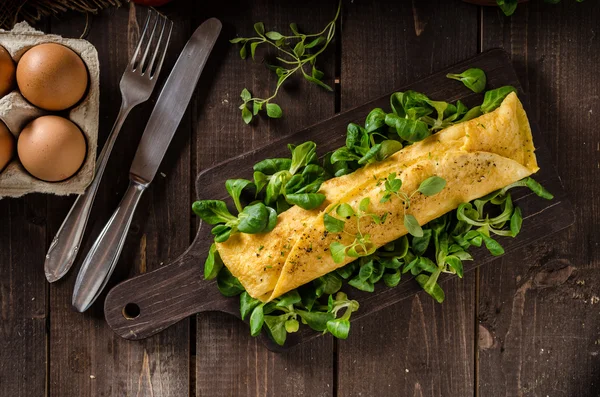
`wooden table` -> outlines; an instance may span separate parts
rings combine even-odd
[[[198,85],[197,92],[162,165],[160,173],[140,203],[113,282],[160,267],[183,252],[195,234],[197,220],[189,210],[194,197],[193,182],[198,171],[386,93],[402,85],[491,48],[502,47],[510,53],[525,90],[529,93],[533,118],[537,119],[553,154],[558,171],[575,207],[577,225],[520,252],[515,252],[446,285],[446,302],[440,306],[423,293],[354,324],[347,342],[324,336],[287,354],[270,353],[235,319],[212,313],[198,315],[140,343],[118,339],[104,323],[101,301],[84,315],[71,311],[70,302],[76,271],[51,286],[44,280],[43,267],[45,252],[74,198],[38,195],[0,200],[0,396],[11,396],[355,396],[600,396],[600,251],[596,225],[600,224],[600,21],[600,7],[592,0],[580,4],[566,0],[555,6],[538,1],[520,7],[512,18],[506,18],[495,8],[482,8],[456,1],[345,1],[336,43],[319,62],[331,85],[336,82],[334,94],[303,82],[290,85],[277,100],[286,114],[281,120],[261,119],[251,127],[243,125],[238,110],[240,90],[245,87],[262,97],[273,89],[276,80],[260,62],[242,61],[227,38],[252,34],[252,24],[258,20],[280,31],[295,21],[306,31],[319,31],[335,13],[336,0],[289,2],[271,0],[209,2],[177,0],[162,10],[176,22],[165,70],[169,70],[192,31],[206,18],[216,16],[224,22],[223,34]],[[88,40],[98,48],[101,65],[101,106],[100,145],[104,142],[117,112],[120,98],[118,83],[138,37],[145,9],[129,6],[90,16]],[[95,205],[88,236],[96,235],[126,189],[130,163],[153,101],[138,107],[128,119],[115,148]],[[39,27],[49,32],[78,38],[86,27],[86,16],[69,14],[42,22]]]

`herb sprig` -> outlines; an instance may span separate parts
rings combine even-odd
[[[317,57],[324,52],[334,37],[338,18],[340,14],[341,6],[340,0],[334,19],[328,23],[322,31],[312,34],[301,33],[295,23],[290,24],[291,35],[284,35],[276,31],[266,31],[263,22],[254,23],[254,29],[258,36],[251,37],[241,37],[230,40],[231,43],[241,43],[240,56],[243,60],[247,58],[249,47],[251,56],[253,60],[258,46],[265,45],[275,47],[280,55],[275,58],[280,62],[280,65],[267,65],[278,77],[275,91],[267,98],[254,97],[248,89],[244,88],[240,96],[243,102],[240,106],[243,121],[247,124],[265,107],[268,118],[280,118],[283,114],[281,107],[273,102],[283,84],[290,76],[299,73],[308,81],[330,91],[334,90],[323,81],[324,73],[315,66]],[[310,66],[310,73],[305,69]]]
[[[335,263],[342,263],[346,256],[354,258],[370,255],[375,251],[375,247],[372,242],[370,234],[364,234],[361,230],[361,220],[365,218],[371,218],[376,224],[383,224],[387,218],[387,213],[382,216],[369,212],[370,202],[370,198],[366,197],[360,201],[358,209],[355,209],[347,203],[338,204],[332,207],[324,216],[324,225],[327,232],[336,233],[345,233],[355,238],[350,245],[345,245],[337,241],[331,243],[329,249]],[[352,220],[356,222],[356,233],[354,234],[345,231],[346,222]],[[339,218],[332,215],[334,211]]]
[[[404,225],[410,234],[416,237],[423,237],[423,231],[416,218],[411,214],[405,213],[410,207],[412,198],[415,194],[420,193],[426,196],[432,196],[438,194],[446,185],[445,179],[434,175],[422,181],[417,190],[413,191],[410,195],[400,190],[402,186],[402,181],[396,177],[396,173],[390,173],[385,181],[383,193],[380,203],[384,203],[390,201],[394,195],[401,200],[403,209],[403,218]]]

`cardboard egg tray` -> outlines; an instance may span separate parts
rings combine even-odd
[[[87,150],[86,157],[82,166],[77,173],[65,181],[57,182],[45,182],[30,175],[19,162],[16,155],[4,170],[0,172],[0,197],[17,197],[33,192],[51,193],[59,195],[76,194],[81,194],[91,182],[94,174],[99,120],[99,68],[98,55],[94,46],[86,40],[78,39],[69,39],[56,35],[48,35],[34,29],[24,22],[15,25],[14,29],[10,31],[0,30],[0,43],[11,55],[15,63],[30,48],[38,44],[47,43],[59,43],[71,49],[79,55],[87,67],[89,75],[89,86],[85,97],[73,108],[60,112],[51,112],[37,108],[29,103],[18,91],[17,87],[10,93],[0,99],[0,118],[6,125],[13,135],[18,138],[20,131],[31,121],[40,116],[50,114],[56,114],[67,117],[79,127],[85,136],[87,144]]]

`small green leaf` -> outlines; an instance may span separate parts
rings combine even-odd
[[[499,256],[504,254],[505,252],[501,245],[495,240],[492,238],[488,236],[483,233],[480,233],[480,237],[481,236],[486,247],[493,256]]]
[[[510,222],[510,228],[512,236],[514,237],[518,235],[521,229],[522,225],[522,213],[520,207],[516,207],[511,217]]]
[[[366,197],[362,199],[359,204],[359,210],[363,212],[367,212],[370,205],[370,198],[368,197]]]
[[[385,140],[380,143],[381,147],[377,154],[377,161],[381,161],[387,158],[402,149],[403,147],[402,143],[396,140]]]
[[[215,278],[218,274],[224,265],[217,250],[216,246],[213,242],[210,247],[208,256],[207,256],[204,267],[204,278],[207,280],[211,280]]]
[[[278,219],[277,217],[278,215],[276,210],[272,208],[267,206],[266,208],[268,212],[268,218],[267,225],[262,231],[264,234],[273,230],[277,224]]]
[[[249,124],[252,120],[253,116],[251,111],[245,106],[244,107],[242,110],[242,117],[245,124]]]
[[[299,323],[297,320],[293,319],[290,319],[285,322],[285,328],[286,332],[291,333],[297,332],[299,329]]]
[[[303,321],[310,326],[314,330],[323,332],[327,327],[327,321],[333,320],[334,316],[330,313],[320,312],[315,312],[317,311],[310,312],[302,310],[296,310],[297,314],[299,314]]]
[[[424,229],[422,237],[413,237],[412,242],[412,249],[416,255],[421,256],[425,253],[430,243],[431,238],[432,234],[432,229]]]
[[[336,320],[331,320],[327,322],[327,330],[335,337],[339,339],[347,339],[349,333],[350,327],[350,321],[343,319],[334,319]]]
[[[450,255],[446,256],[445,261],[455,272],[458,277],[462,278],[463,276],[463,265],[461,259],[454,255]]]
[[[365,164],[373,162],[377,160],[379,156],[379,152],[381,151],[382,144],[376,144],[370,148],[364,155],[363,157],[359,159],[358,164]]]
[[[555,197],[540,184],[537,181],[530,177],[529,177],[525,179],[525,180],[527,187],[537,195],[542,198],[549,200],[553,199]]]
[[[214,225],[221,223],[226,223],[230,221],[235,221],[236,219],[229,211],[224,201],[218,200],[201,200],[193,203],[192,208],[193,212],[205,222],[209,224]]]
[[[511,16],[515,11],[518,5],[518,0],[496,0],[497,3],[500,8],[506,16]]]
[[[230,179],[225,182],[226,189],[228,193],[232,198],[238,212],[242,212],[241,195],[243,191],[247,189],[256,190],[256,185],[252,182],[248,180],[244,179]]]
[[[486,84],[486,77],[485,73],[482,69],[476,68],[470,68],[459,74],[447,74],[446,77],[452,79],[460,81],[469,89],[476,93],[480,93],[484,91]]]
[[[294,54],[299,58],[305,53],[305,47],[303,41],[299,41],[295,46],[293,50]]]
[[[235,38],[230,40],[230,43],[234,44],[239,43],[244,43],[248,40],[245,38]]]
[[[320,36],[318,37],[307,44],[306,43],[305,48],[312,48],[326,41],[326,40],[324,37]]]
[[[301,297],[297,290],[293,290],[277,298],[277,302],[276,307],[285,307],[296,304],[301,302]]]
[[[422,181],[418,189],[419,192],[427,196],[432,196],[439,193],[446,185],[446,180],[438,176],[432,176]]]
[[[485,94],[483,102],[480,108],[483,113],[488,113],[498,108],[506,97],[508,95],[513,92],[517,92],[515,88],[511,86],[504,86],[499,88],[488,91]]]
[[[245,43],[241,48],[239,52],[241,59],[246,59],[247,55],[247,51]]]
[[[254,308],[250,317],[250,321],[251,335],[256,336],[260,334],[264,321],[264,314],[263,310],[264,304],[263,302]]]
[[[215,237],[215,242],[220,243],[226,242],[225,241],[229,238],[232,231],[232,228],[228,226],[220,224],[220,225],[215,226],[211,231],[211,232]]]
[[[293,205],[296,205],[306,210],[310,210],[314,209],[318,207],[325,201],[326,197],[324,194],[318,193],[303,193],[299,194],[287,194],[285,197],[288,202]]]
[[[244,102],[248,102],[251,98],[251,94],[245,87],[242,91],[240,96],[241,98]]]
[[[367,132],[372,132],[386,125],[385,120],[386,113],[380,108],[374,108],[367,116],[365,122],[365,128]]]
[[[431,296],[439,303],[443,302],[445,298],[445,295],[438,283],[435,283],[431,289],[424,289],[431,277],[424,274],[419,274],[416,278],[416,280],[425,291]]]
[[[253,42],[250,44],[251,56],[254,61],[255,58],[255,54],[257,46],[261,43],[259,42]]]
[[[423,230],[414,216],[410,214],[406,214],[404,218],[404,225],[410,234],[416,237],[422,237],[423,235]]]
[[[259,102],[255,100],[256,101],[252,101],[253,105],[253,109],[252,111],[253,115],[257,115],[258,114],[261,109],[262,111],[262,106],[263,102]]]
[[[309,81],[329,91],[333,91],[333,88],[332,88],[328,85],[324,83],[319,79],[307,74],[303,74],[304,78]]]
[[[374,285],[368,280],[363,280],[359,277],[357,276],[349,281],[348,280],[348,284],[353,287],[362,291],[369,292],[373,292],[374,290]]]
[[[274,103],[267,103],[266,107],[267,113],[267,115],[271,118],[281,118],[282,116],[282,110],[279,105],[278,105]]]
[[[390,287],[394,287],[398,285],[401,280],[401,273],[399,269],[398,269],[393,273],[385,273],[383,276],[383,280],[386,286]]]
[[[342,203],[337,207],[336,211],[337,215],[338,215],[343,218],[348,218],[355,215],[354,209],[348,204],[346,203]]]
[[[291,164],[289,170],[292,175],[296,174],[296,173],[301,167],[306,166],[315,155],[316,151],[316,145],[313,141],[308,141],[296,146],[291,145],[290,149],[292,153],[292,159]]]
[[[338,274],[334,272],[330,272],[314,280],[313,284],[316,288],[315,292],[317,297],[321,297],[323,295],[330,295],[334,294],[340,290],[342,286],[342,280]]]
[[[262,37],[264,37],[264,34],[265,30],[263,22],[258,22],[254,24],[254,28],[258,35]]]
[[[269,212],[266,206],[261,202],[257,202],[257,203],[244,207],[242,211],[238,216],[239,223],[238,226],[238,230],[243,233],[254,234],[263,232],[266,227],[269,220]]]
[[[298,29],[298,27],[296,23],[292,23],[289,25],[292,32],[296,35],[300,35],[300,33]]]
[[[232,275],[226,267],[224,266],[218,274],[217,279],[217,285],[220,292],[224,295],[229,297],[236,296],[240,294],[245,291],[239,280]]]
[[[273,31],[269,31],[271,32],[268,32],[264,35],[269,39],[275,41],[282,39],[284,37],[279,32]]]
[[[240,312],[242,320],[244,320],[248,314],[252,312],[261,302],[260,300],[253,298],[249,295],[247,291],[244,291],[240,296]]]
[[[311,74],[315,79],[320,80],[324,77],[324,73],[323,72],[318,70],[315,66],[314,67],[313,65]]]
[[[428,137],[431,133],[427,124],[418,120],[413,120],[401,117],[394,114],[387,114],[385,120],[386,124],[391,127],[396,129],[397,134],[404,140],[411,142],[415,142],[420,141]]]
[[[345,226],[345,221],[334,217],[326,213],[325,215],[324,213],[324,224],[326,231],[334,233],[339,233],[343,231]]]
[[[285,327],[285,322],[287,318],[287,314],[279,316],[274,316],[264,315],[264,324],[266,324],[270,336],[278,345],[282,346],[285,344],[287,333]]]
[[[331,243],[329,248],[333,259],[336,264],[338,264],[343,263],[346,256],[346,246],[336,241],[336,242]]]

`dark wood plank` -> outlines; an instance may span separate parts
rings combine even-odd
[[[475,277],[468,275],[462,281],[452,280],[444,286],[448,298],[441,306],[422,293],[388,308],[368,318],[353,322],[350,341],[338,343],[338,390],[341,395],[366,395],[467,396],[473,394],[474,386],[474,327]],[[369,99],[389,92],[391,88],[398,87],[477,54],[477,8],[458,2],[436,1],[388,2],[363,1],[347,4],[342,38],[341,101],[342,109],[348,109]]]
[[[574,205],[577,225],[569,230],[539,242],[536,246],[507,256],[494,265],[480,269],[478,318],[479,322],[479,396],[598,396],[600,314],[597,309],[600,274],[600,257],[598,253],[596,230],[600,215],[598,208],[599,185],[597,124],[600,120],[600,91],[596,83],[600,53],[600,43],[597,38],[600,10],[594,2],[563,2],[556,6],[532,1],[529,5],[521,5],[512,18],[506,18],[494,9],[484,9],[482,16],[483,49],[501,46],[510,52],[521,81],[530,98],[532,117],[537,119],[549,145],[559,174]]]
[[[46,330],[47,308],[46,300],[47,292],[43,266],[45,254],[46,228],[45,224],[46,214],[46,196],[36,194],[18,199],[0,199],[0,372],[0,384],[2,388],[1,394],[23,397],[27,396],[44,396],[46,384]]]
[[[217,163],[254,148],[332,115],[334,110],[334,95],[298,79],[281,91],[276,101],[284,110],[284,118],[272,121],[262,117],[249,127],[243,124],[239,111],[239,94],[245,86],[256,96],[265,97],[274,89],[276,77],[262,65],[263,52],[257,53],[257,62],[239,60],[238,48],[226,42],[232,37],[254,35],[252,24],[262,20],[268,29],[289,32],[289,23],[295,22],[306,32],[320,31],[335,14],[336,0],[322,1],[312,0],[294,4],[272,0],[265,0],[233,5],[229,3],[209,5],[199,2],[195,14],[199,22],[206,17],[215,16],[224,22],[223,37],[213,54],[214,73],[202,76],[199,88],[198,112],[195,116],[196,162],[197,172]],[[256,396],[261,395],[332,396],[333,343],[330,337],[323,338],[301,347],[289,355],[277,355],[266,350],[260,342],[250,336],[246,325],[224,315],[204,314],[198,316],[196,347],[196,388],[198,396]],[[327,76],[329,83],[333,84],[335,50],[333,46],[318,63]]]
[[[127,342],[113,334],[104,321],[101,298],[88,312],[82,314],[72,311],[70,303],[78,266],[74,266],[67,278],[51,285],[50,306],[50,395],[65,396],[117,395],[162,396],[186,396],[189,390],[189,321],[185,321],[162,334],[141,342]],[[182,123],[162,164],[156,179],[142,198],[135,215],[123,252],[112,280],[112,284],[127,277],[158,268],[181,253],[189,243],[189,210],[190,117],[189,113]],[[100,146],[105,142],[120,105],[119,81],[138,39],[141,23],[146,19],[145,7],[136,7],[132,4],[129,8],[107,10],[96,16],[90,16],[90,31],[87,39],[98,48],[101,67],[101,84]],[[162,76],[152,100],[134,109],[122,130],[109,162],[91,217],[82,252],[87,250],[118,203],[127,186],[128,171],[140,137],[161,85],[190,35],[188,15],[169,13],[175,23],[173,35]],[[87,18],[80,14],[68,14],[52,22],[52,32],[77,38],[84,30]],[[72,202],[72,198],[49,197],[49,240],[60,225]]]

